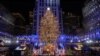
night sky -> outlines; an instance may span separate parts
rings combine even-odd
[[[24,18],[26,19],[26,23],[24,24],[28,24],[29,22],[29,11],[33,11],[35,4],[35,0],[0,0],[0,4],[1,4],[7,9],[8,9],[9,12],[17,12],[21,13]],[[82,9],[84,6],[84,4],[85,0],[61,0],[61,7],[64,13],[65,11],[65,13],[70,12],[74,14],[74,15],[81,16],[80,20],[80,24],[82,21]],[[63,20],[65,19],[62,20],[64,21],[67,19]],[[65,27],[66,29],[66,24]],[[66,23],[66,22],[65,21],[65,23]],[[63,25],[64,25],[64,24],[63,23]],[[81,25],[81,26],[82,26],[83,25]]]
[[[34,7],[35,3],[35,0],[0,0],[0,3],[6,7],[9,11],[14,12],[12,11],[17,12],[18,11],[19,12],[23,14],[23,15],[27,15],[29,13],[27,12],[31,10],[32,11]],[[62,11],[71,12],[75,14],[81,15],[82,8],[85,0],[61,0],[61,8],[64,10]]]

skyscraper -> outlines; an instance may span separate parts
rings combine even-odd
[[[14,19],[7,9],[2,5],[0,3],[0,32],[5,32],[11,34],[13,34],[13,30],[12,30],[14,26]]]
[[[90,1],[89,1],[86,3],[84,8],[83,9],[83,18],[84,16],[83,22],[85,30],[86,31],[84,37],[88,38],[87,37],[94,39],[95,37],[96,39],[100,38],[100,0],[92,0]]]
[[[83,18],[84,16],[83,22],[84,26],[86,30],[86,31],[90,31],[95,30],[100,28],[100,0],[93,0],[89,1],[88,3],[86,3],[84,8],[83,9]]]
[[[49,10],[50,8],[51,10],[55,16],[55,18],[56,16],[59,21],[60,25],[61,26],[62,22],[61,24],[61,16],[60,12],[61,14],[60,7],[60,0],[36,0],[36,2],[34,14],[34,19],[33,23],[34,21],[33,32],[36,32],[34,33],[38,35],[40,23],[41,17],[43,16],[47,9]],[[61,27],[60,28],[62,32],[62,27]]]

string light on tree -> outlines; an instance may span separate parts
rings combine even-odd
[[[39,32],[40,36],[39,34],[40,38],[40,40],[47,43],[51,43],[56,41],[60,34],[59,29],[59,23],[57,18],[55,17],[50,9],[50,7],[48,7],[44,15],[41,19],[40,24],[40,28]]]

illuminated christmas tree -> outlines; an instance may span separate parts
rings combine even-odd
[[[50,9],[51,8],[47,8],[47,9],[44,15],[41,19],[40,26],[40,28],[39,35],[40,33],[39,37],[40,35],[40,40],[43,42],[48,43],[52,43],[56,42],[56,41],[60,34],[59,27],[59,23],[57,18],[55,17]]]

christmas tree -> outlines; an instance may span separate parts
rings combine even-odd
[[[59,28],[59,24],[58,20],[54,15],[50,9],[51,8],[47,9],[44,15],[41,19],[40,24],[40,28],[39,35],[40,33],[39,37],[40,35],[40,40],[43,42],[48,43],[52,43],[56,42],[56,41],[60,34]]]

